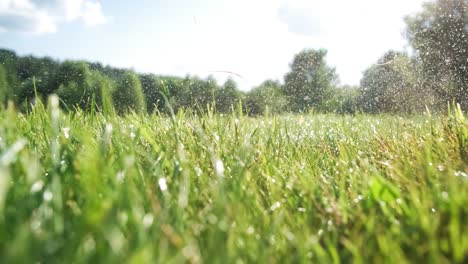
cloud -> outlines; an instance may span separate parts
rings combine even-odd
[[[278,18],[284,23],[288,26],[288,31],[295,34],[309,36],[315,36],[321,34],[320,20],[316,10],[312,8],[303,6],[289,2],[280,7],[278,10]]]
[[[107,18],[102,12],[101,4],[93,0],[0,0],[0,32],[6,31],[31,33],[36,34],[43,34],[56,32],[59,25],[63,23],[75,21],[80,21],[89,26],[107,23]]]
[[[103,15],[101,11],[101,7],[100,3],[96,2],[86,2],[84,6],[84,10],[85,10],[82,16],[83,19],[86,25],[91,26],[96,25],[103,24],[107,22],[107,18]]]

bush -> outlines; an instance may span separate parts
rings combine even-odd
[[[146,112],[146,105],[144,96],[141,84],[139,79],[135,73],[130,71],[126,71],[118,82],[116,88],[115,92],[113,94],[113,99],[115,107],[119,113],[125,113],[131,110],[133,110],[138,113]]]

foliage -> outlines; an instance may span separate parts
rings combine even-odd
[[[236,109],[240,99],[241,99],[241,94],[238,89],[237,85],[233,79],[229,78],[223,85],[220,89],[217,90],[215,96],[216,108],[219,112],[224,113],[228,113],[232,111],[232,109]]]
[[[287,100],[283,93],[281,85],[278,81],[267,80],[259,86],[252,89],[247,95],[244,103],[250,115],[278,114],[285,111],[287,104]]]
[[[104,76],[97,72],[90,70],[88,64],[80,62],[65,61],[59,68],[55,80],[55,89],[53,89],[60,97],[66,108],[71,109],[78,107],[82,109],[88,110],[97,106],[101,108],[104,100],[108,100],[108,98],[112,93],[113,88],[108,80],[106,80]]]
[[[125,116],[94,114],[86,114],[81,111],[65,114],[58,109],[55,97],[47,107],[38,102],[29,115],[18,114],[12,109],[0,112],[0,257],[4,263],[113,263],[117,262],[150,263],[184,262],[205,263],[237,262],[252,263],[369,263],[387,261],[391,263],[466,263],[468,259],[468,170],[467,161],[468,123],[458,107],[448,116],[416,116],[410,119],[384,115],[372,116],[358,114],[354,116],[322,115],[281,116],[252,118],[247,116],[191,115],[181,110],[176,116],[133,114]]]
[[[179,109],[183,109],[188,103],[189,99],[187,99],[188,95],[187,87],[183,86],[184,80],[181,78],[172,76],[163,78],[163,94],[167,97],[167,101],[168,105],[164,104],[165,108],[172,108],[173,111],[177,111]],[[167,110],[169,109],[164,109]]]
[[[304,50],[296,55],[295,56],[291,65],[291,71],[285,75],[285,83],[283,89],[288,101],[288,107],[295,112],[304,112],[311,108],[315,108],[320,110],[324,102],[331,98],[334,85],[337,81],[337,76],[334,69],[327,66],[325,59],[327,51],[322,49],[320,50]]]
[[[219,88],[216,81],[213,77],[210,77],[205,80],[203,80],[197,77],[193,77],[187,76],[184,80],[184,86],[188,87],[189,94],[188,105],[188,109],[197,109],[201,111],[201,112],[205,112],[209,107],[211,105],[215,102],[215,96]],[[237,87],[234,88],[237,90]]]
[[[304,50],[295,55],[283,83],[267,81],[248,92],[241,92],[232,79],[219,86],[213,77],[202,79],[196,76],[177,77],[135,73],[131,70],[116,68],[96,62],[56,61],[48,57],[18,56],[12,51],[0,49],[1,82],[7,82],[8,88],[1,88],[0,102],[11,98],[20,110],[27,110],[37,100],[45,100],[50,94],[59,93],[62,105],[72,109],[76,108],[101,110],[110,113],[114,107],[120,115],[132,112],[159,112],[167,114],[181,110],[188,110],[199,113],[208,113],[213,108],[219,113],[230,113],[234,107],[252,115],[275,114],[288,111],[304,113],[309,111],[351,114],[361,110],[370,113],[419,113],[425,111],[427,107],[433,111],[445,112],[447,103],[457,102],[464,109],[468,109],[468,6],[466,0],[434,0],[424,4],[421,11],[406,18],[407,37],[415,52],[412,56],[396,51],[387,52],[364,72],[359,89],[343,89],[338,86],[338,77],[333,68],[326,64],[327,50]],[[36,91],[40,97],[36,98]]]
[[[355,87],[346,85],[344,86],[335,88],[333,91],[333,96],[329,100],[324,103],[323,109],[327,112],[331,112],[341,114],[353,114],[361,110],[359,106],[359,87]]]
[[[424,86],[429,87],[439,95],[443,100],[448,101],[454,100],[462,105],[462,107],[468,107],[468,4],[466,0],[437,0],[437,1],[425,3],[422,11],[412,16],[406,17],[407,31],[407,35],[408,39],[416,51],[423,64],[424,72]]]
[[[145,97],[147,109],[148,113],[152,113],[156,110],[162,110],[164,107],[163,88],[163,80],[160,78],[152,74],[143,74],[139,76],[143,93]]]
[[[10,91],[11,91],[7,81],[7,74],[4,66],[0,64],[0,108],[5,105],[10,95]]]
[[[37,92],[41,94],[46,96],[54,91],[58,87],[54,83],[56,76],[58,70],[60,65],[55,61],[50,58],[38,58],[32,56],[28,56],[24,57],[17,57],[17,71],[16,76],[20,83],[30,81],[34,78],[36,78],[36,86]],[[66,64],[72,62],[67,62]]]
[[[16,73],[17,65],[17,58],[16,54],[12,51],[3,49],[0,49],[0,64],[3,65],[3,66],[6,71],[6,80],[10,87],[15,87],[17,83]]]
[[[431,91],[423,87],[419,81],[418,62],[410,58],[405,54],[399,52],[389,51],[380,58],[378,62],[365,71],[360,86],[360,103],[362,110],[372,113],[389,112],[402,112],[409,113],[425,111],[425,106],[429,106],[433,104],[433,97]]]
[[[113,94],[113,99],[116,109],[120,113],[125,113],[132,110],[138,113],[142,113],[146,111],[146,106],[145,99],[140,81],[137,75],[130,71],[126,71],[118,81],[115,92]]]

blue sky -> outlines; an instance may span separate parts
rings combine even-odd
[[[224,0],[140,0],[136,1],[110,0],[0,0],[0,48],[11,49],[22,55],[31,54],[59,59],[83,59],[146,72],[184,76],[188,73],[202,77],[213,75],[222,83],[230,74],[215,71],[228,71],[240,74],[243,78],[233,76],[243,90],[247,90],[268,78],[282,80],[294,55],[305,48],[328,48],[328,63],[336,68],[342,84],[358,84],[363,71],[389,49],[403,50],[408,48],[402,34],[404,29],[403,17],[420,9],[423,0]]]

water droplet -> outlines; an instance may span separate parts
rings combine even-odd
[[[441,193],[442,198],[444,199],[448,199],[449,196],[447,192],[446,193],[445,191]]]
[[[108,234],[107,239],[112,249],[115,253],[118,253],[122,248],[123,247],[126,240],[122,233],[116,228],[115,228]]]
[[[212,214],[211,213],[208,217],[208,222],[213,225],[217,223],[218,220],[216,216]]]
[[[161,191],[163,191],[163,192],[167,190],[167,184],[165,178],[160,178],[158,181],[159,186]]]
[[[195,168],[196,175],[199,176],[197,177],[201,176],[201,175],[203,172],[201,168],[197,166]]]
[[[124,181],[125,177],[125,172],[123,171],[119,171],[117,174],[116,179],[117,177],[117,182],[120,183],[122,183]]]
[[[319,229],[317,233],[318,236],[324,235],[323,234],[324,231],[321,229]]]
[[[254,228],[251,226],[249,226],[247,230],[247,234],[251,235],[252,234],[254,233]]]
[[[113,128],[112,124],[108,123],[110,124],[106,124],[105,131],[106,134],[111,134],[113,129]]]
[[[68,139],[69,138],[69,134],[70,128],[66,127],[64,128],[62,128],[62,132],[63,132],[65,138]]]
[[[126,167],[130,167],[133,166],[134,162],[135,164],[135,157],[133,155],[129,155],[125,157],[125,163]]]
[[[150,227],[153,223],[154,219],[154,216],[150,213],[146,214],[145,215],[143,218],[143,226],[146,228]]]
[[[216,159],[215,166],[216,172],[218,176],[219,177],[223,177],[224,175],[224,166],[222,161],[218,159],[217,161]]]
[[[89,252],[91,252],[95,250],[96,244],[96,243],[93,237],[91,236],[89,236],[85,241],[83,245],[84,251]]]
[[[275,210],[280,207],[280,202],[275,202],[270,208],[270,210],[274,211]]]
[[[48,202],[52,200],[53,199],[53,195],[51,191],[47,190],[43,193],[43,197],[44,201]]]
[[[49,97],[51,107],[54,108],[58,108],[59,106],[59,97],[57,95],[53,94]]]
[[[44,182],[41,180],[37,181],[32,185],[30,192],[32,193],[35,193],[41,191],[44,185]]]

